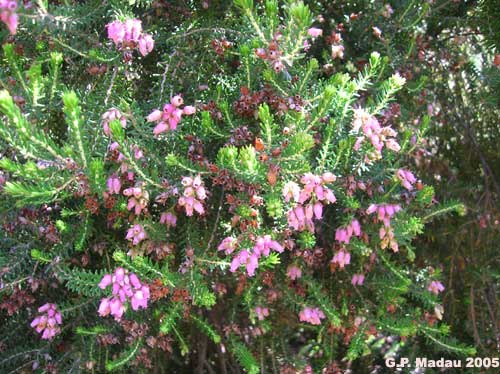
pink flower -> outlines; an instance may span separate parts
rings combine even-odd
[[[269,312],[268,308],[264,307],[257,306],[254,310],[256,315],[259,320],[264,320],[265,318],[265,317],[269,316]]]
[[[158,122],[153,131],[154,135],[156,136],[166,131],[175,130],[180,122],[183,115],[193,115],[196,111],[195,107],[191,106],[185,106],[182,110],[180,107],[183,103],[183,98],[179,95],[175,95],[177,96],[172,97],[170,103],[164,105],[163,111],[155,110],[147,116],[147,122]]]
[[[175,106],[176,107],[180,107],[184,102],[181,95],[175,95],[175,96],[171,98],[171,104]]]
[[[257,255],[246,250],[242,250],[236,257],[234,257],[231,263],[230,270],[231,272],[235,272],[243,264],[246,268],[247,274],[250,278],[255,275],[255,271],[258,266],[258,257]]]
[[[138,160],[144,157],[144,155],[141,149],[137,146],[133,146],[134,156],[135,159]]]
[[[400,180],[403,187],[410,191],[414,190],[413,189],[413,185],[416,181],[416,179],[412,172],[408,170],[400,169],[399,169],[396,174],[397,178]]]
[[[307,52],[310,48],[311,45],[310,44],[308,40],[304,40],[303,45],[304,52],[305,51]]]
[[[0,19],[7,27],[9,31],[12,35],[16,34],[18,23],[18,14],[16,13],[17,7],[17,2],[14,0],[2,0],[0,3]]]
[[[109,123],[113,121],[114,120],[119,120],[121,124],[122,127],[125,128],[127,124],[126,117],[122,115],[122,114],[118,109],[114,108],[110,108],[101,116],[102,120],[101,125],[102,123],[104,133],[109,136],[110,132]]]
[[[352,285],[359,285],[359,286],[363,285],[365,277],[363,274],[354,274],[352,277],[351,281]]]
[[[394,138],[397,134],[393,129],[388,126],[382,128],[376,118],[364,110],[362,109],[355,109],[352,126],[354,133],[358,133],[361,128],[363,136],[358,137],[354,147],[355,150],[359,150],[365,139],[369,139],[379,158],[384,145],[395,152],[399,151],[399,145]]]
[[[276,251],[276,252],[281,253],[284,251],[283,247],[277,242],[273,240],[272,240],[270,235],[265,235],[261,237],[257,237],[255,245],[253,248],[253,253],[260,257],[260,255],[269,256],[271,248],[272,249]]]
[[[164,131],[160,131],[165,126],[161,124],[168,124],[170,130],[175,130],[182,117],[183,111],[172,104],[166,104],[163,109],[162,120],[154,129],[154,136]]]
[[[323,34],[323,30],[318,28],[313,28],[315,27],[308,29],[308,35],[314,38],[315,38],[322,35]]]
[[[42,333],[42,339],[51,340],[60,332],[60,328],[57,326],[62,324],[62,318],[61,314],[58,310],[56,305],[51,303],[46,303],[38,309],[38,313],[45,313],[38,316],[31,322],[31,327],[35,328],[37,333]]]
[[[381,241],[381,248],[384,249],[390,247],[394,252],[398,252],[399,249],[397,241],[395,239],[394,232],[393,230],[390,226],[386,225],[385,226],[380,228],[379,233],[379,234]]]
[[[161,214],[160,219],[160,223],[165,224],[169,227],[176,227],[177,217],[174,213],[169,212],[165,212]]]
[[[227,255],[231,254],[235,249],[237,244],[237,239],[229,236],[230,237],[227,237],[220,243],[218,247],[218,251],[223,251]]]
[[[256,270],[259,264],[259,259],[262,255],[266,257],[270,255],[270,251],[273,250],[281,254],[285,249],[276,241],[272,240],[270,235],[264,235],[256,239],[255,244],[252,251],[245,249],[239,252],[233,259],[231,263],[230,270],[231,272],[235,272],[243,264],[246,268],[247,273],[250,277],[254,276]],[[224,250],[228,254],[232,253],[236,244],[236,239],[229,237],[223,240],[217,250]]]
[[[110,300],[109,305],[109,315],[110,313],[114,317],[116,321],[120,321],[122,316],[125,312],[125,308],[123,303],[119,298],[115,297]]]
[[[105,274],[107,275],[104,275],[99,284],[99,288],[104,289],[106,288],[113,283],[112,276],[109,274]]]
[[[140,52],[142,56],[146,56],[148,54],[153,50],[154,46],[154,41],[151,35],[149,34],[145,34],[140,37],[138,42],[139,52]]]
[[[437,281],[432,281],[429,285],[427,290],[437,295],[438,294],[443,291],[444,291],[445,287],[444,286],[441,282]]]
[[[127,205],[127,209],[130,210],[134,209],[134,214],[139,215],[142,211],[142,210],[146,209],[149,202],[149,193],[141,188],[144,187],[140,184],[136,187],[132,187],[128,188],[123,191],[123,195],[129,197],[128,203]]]
[[[108,38],[112,40],[113,40],[114,44],[117,45],[123,42],[125,34],[125,30],[124,25],[119,21],[117,20],[112,22],[107,25],[106,26],[108,33]]]
[[[394,11],[390,4],[385,4],[383,13],[382,14],[385,18],[389,18],[394,12]]]
[[[236,272],[241,265],[245,263],[249,257],[250,253],[246,250],[243,250],[236,255],[233,259],[230,266],[230,271],[232,272]]]
[[[137,310],[141,308],[147,308],[148,298],[149,300],[150,295],[148,286],[142,286],[141,288],[135,291],[131,299],[130,298],[132,308],[133,310]]]
[[[288,212],[288,225],[298,231],[303,231],[306,229],[310,231],[310,232],[314,232],[314,224],[312,219],[314,212],[313,206],[309,205],[305,206],[305,207],[299,204],[293,209]],[[315,210],[319,213],[318,209]]]
[[[120,179],[115,175],[117,174],[113,174],[112,176],[108,178],[107,183],[107,185],[109,193],[114,194],[120,194],[121,184]]]
[[[155,110],[147,116],[147,120],[148,122],[152,122],[159,121],[162,117],[163,112],[159,110]]]
[[[119,148],[119,143],[115,142],[113,142],[109,147],[109,151],[113,151],[111,152],[118,150]]]
[[[399,152],[401,148],[398,142],[394,139],[388,139],[386,142],[386,147],[391,150],[395,152]]]
[[[314,215],[317,220],[322,219],[323,208],[323,204],[320,202],[316,202],[313,207]]]
[[[283,63],[279,60],[278,59],[272,62],[272,66],[275,72],[278,73],[282,71],[284,67]]]
[[[105,274],[98,286],[103,289],[112,286],[112,298],[102,298],[98,310],[99,315],[103,317],[110,315],[114,316],[115,320],[119,321],[124,313],[125,311],[125,302],[130,301],[133,310],[137,310],[141,308],[147,308],[150,295],[149,287],[141,283],[137,276],[133,273],[130,273],[126,270],[120,267],[115,269],[114,274]]]
[[[102,317],[104,317],[110,314],[111,311],[110,308],[109,298],[102,298],[98,310],[98,314]]]
[[[123,22],[116,20],[106,25],[108,34],[108,38],[112,40],[116,47],[123,50],[129,50],[138,49],[141,55],[145,56],[153,50],[154,46],[154,40],[150,34],[143,33],[141,20],[135,19],[128,19]]]
[[[351,237],[354,236],[360,237],[361,235],[361,228],[358,220],[354,219],[345,227],[341,227],[336,230],[335,239],[336,240],[342,243],[349,244]]]
[[[350,238],[348,238],[347,231],[345,228],[341,227],[339,228],[337,228],[335,235],[335,240],[339,241],[339,242],[348,244],[350,240]]]
[[[142,34],[142,23],[140,20],[136,19],[127,19],[124,24],[124,40],[128,42],[138,42],[138,41]]]
[[[306,307],[299,313],[299,317],[300,321],[309,323],[315,325],[317,325],[321,324],[321,319],[325,319],[325,315],[321,309],[317,308]]]
[[[401,206],[397,204],[371,204],[366,211],[367,214],[372,214],[377,212],[377,218],[384,223],[385,226],[390,226],[390,220],[395,214],[401,210]]]
[[[298,203],[295,207],[289,210],[287,214],[288,222],[289,226],[298,231],[308,230],[314,233],[314,219],[322,219],[324,205],[330,203],[334,203],[336,198],[332,191],[323,184],[331,183],[337,179],[332,173],[328,172],[320,176],[309,173],[304,174],[301,179],[302,188],[297,184],[291,181],[286,183],[283,189],[283,195],[286,202],[292,200]]]
[[[301,277],[302,273],[301,269],[298,267],[294,265],[292,265],[288,267],[287,271],[287,275],[291,280],[295,280]]]
[[[350,264],[350,260],[351,258],[350,253],[342,249],[336,253],[331,261],[331,263],[338,265],[339,268],[342,269],[347,265]]]
[[[185,106],[183,109],[183,114],[187,115],[191,115],[195,113],[196,112],[196,108],[193,106]]]
[[[336,176],[332,173],[330,172],[326,172],[322,175],[321,179],[322,178],[323,183],[331,183],[335,181],[336,180]]]
[[[331,46],[331,53],[332,59],[343,59],[344,57],[344,46],[340,44],[335,44]]]
[[[145,239],[146,239],[147,235],[143,228],[140,224],[136,224],[130,228],[127,233],[126,238],[127,240],[132,241],[133,246],[138,244]]]
[[[194,211],[201,215],[205,212],[202,201],[207,198],[206,191],[200,176],[198,174],[195,178],[187,177],[183,177],[181,183],[183,184],[184,188],[183,196],[179,197],[178,204],[184,208],[187,216],[192,216]]]

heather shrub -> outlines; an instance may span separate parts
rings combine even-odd
[[[499,9],[495,1],[475,1],[398,2],[344,3],[323,3],[320,8],[324,18],[340,20],[343,13],[351,15],[349,21],[334,24],[331,31],[325,28],[324,33],[342,32],[346,69],[350,63],[359,64],[376,48],[389,56],[388,64],[407,79],[407,83],[398,94],[396,107],[403,122],[419,126],[422,115],[430,115],[429,129],[423,142],[407,155],[407,162],[424,183],[432,184],[437,202],[452,199],[460,200],[466,208],[465,214],[444,216],[427,225],[425,232],[417,237],[415,243],[421,254],[416,260],[419,264],[440,264],[446,289],[443,299],[444,318],[451,326],[450,333],[463,341],[467,341],[478,349],[478,356],[496,355],[499,346],[498,323],[492,322],[498,320],[498,260],[496,244],[499,225],[498,199],[500,195],[498,172],[498,97],[500,77],[498,48],[500,41],[494,14]],[[380,29],[380,36],[375,35],[373,27]],[[429,346],[428,355],[435,354]]]
[[[304,2],[235,0],[234,4],[205,2],[190,8],[179,2],[88,2],[80,4],[38,4],[8,10],[2,18],[10,34],[3,45],[0,103],[2,237],[0,261],[2,265],[1,312],[3,337],[0,347],[2,369],[41,372],[302,372],[367,371],[391,352],[415,356],[424,346],[452,357],[475,354],[475,349],[450,338],[440,294],[445,290],[439,265],[425,260],[417,238],[435,218],[449,214],[464,215],[463,203],[453,200],[437,202],[433,189],[413,168],[414,152],[427,146],[432,113],[412,117],[400,111],[395,98],[407,83],[383,48],[366,51],[366,60],[346,63],[350,56],[341,32],[326,33],[321,21]],[[376,26],[369,32],[381,38]],[[405,90],[400,101],[409,100]]]

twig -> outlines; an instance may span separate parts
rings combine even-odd
[[[159,103],[160,106],[162,104],[164,88],[168,71],[170,67],[170,63],[172,59],[177,53],[177,51],[175,51],[168,57],[170,57],[169,61],[166,65],[164,72],[162,75],[162,80],[160,88]]]
[[[216,219],[212,230],[210,238],[207,244],[207,246],[204,252],[205,255],[208,250],[209,250],[213,241],[214,240],[220,218],[221,213],[224,194],[224,188],[222,188],[221,195],[219,199],[219,205],[218,207]]]
[[[476,345],[478,345],[484,348],[481,341],[478,333],[476,319],[475,311],[474,294],[474,290],[472,286],[470,289],[470,313],[472,322],[473,334]]]
[[[107,103],[111,94],[114,83],[116,77],[117,71],[118,70],[116,66],[114,66],[113,71],[112,78],[111,76],[110,84],[106,93],[106,98],[105,96],[104,104],[107,105]]]
[[[178,38],[183,38],[196,33],[208,31],[215,32],[230,32],[238,34],[241,34],[241,32],[237,30],[228,29],[222,28],[198,28],[200,29],[195,29],[181,34],[175,35],[172,36],[164,40],[167,42],[173,39]]]

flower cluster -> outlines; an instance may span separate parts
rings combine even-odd
[[[377,212],[377,216],[378,220],[382,221],[386,227],[389,227],[391,218],[398,212],[401,210],[401,206],[398,204],[371,204],[366,211],[367,214],[372,214]]]
[[[337,266],[341,269],[343,269],[346,265],[350,264],[351,256],[349,252],[344,250],[345,249],[342,249],[336,253],[332,259],[331,262],[333,266]]]
[[[379,234],[381,241],[381,248],[384,249],[390,247],[394,252],[398,252],[398,244],[395,239],[394,232],[391,226],[391,219],[395,214],[401,210],[401,206],[397,204],[371,204],[366,211],[367,214],[372,214],[376,212],[378,220],[383,222],[384,226],[379,229]]]
[[[270,255],[270,251],[271,249],[279,253],[284,251],[283,247],[277,242],[271,239],[271,235],[265,235],[256,239],[255,244],[252,251],[246,249],[239,252],[233,259],[231,263],[230,271],[235,272],[243,264],[246,268],[247,275],[251,277],[255,275],[255,271],[259,264],[259,260],[262,255],[266,257]],[[219,244],[219,248],[225,249],[227,247],[227,243],[223,246]]]
[[[386,227],[381,227],[379,231],[379,236],[381,240],[381,248],[384,249],[390,247],[394,252],[398,252],[399,251],[399,247],[397,242],[395,239],[394,231],[393,231],[392,227],[388,226],[384,226]]]
[[[134,209],[134,214],[139,215],[142,210],[146,209],[149,201],[149,193],[143,189],[141,185],[140,186],[128,188],[123,191],[123,195],[129,197],[128,203],[127,205],[127,209],[130,210]]]
[[[124,129],[127,125],[127,121],[125,116],[121,113],[119,109],[115,108],[110,108],[103,114],[101,118],[102,120],[101,124],[103,128],[104,133],[109,136],[110,134],[110,130],[109,125],[111,121],[118,120],[121,124]]]
[[[315,38],[316,38],[322,35],[323,34],[323,30],[319,28],[311,27],[313,28],[309,28],[307,32],[310,37]]]
[[[308,36],[312,38],[313,41],[320,36],[324,35],[323,34],[323,30],[319,28],[311,27],[313,28],[309,28],[307,31]],[[310,45],[308,40],[306,39],[303,44],[304,50],[305,51],[307,52],[310,48],[311,45]]]
[[[331,53],[332,59],[337,59],[335,58],[343,59],[344,57],[344,47],[341,42],[342,42],[342,37],[340,33],[331,32],[333,33],[329,39],[331,43]]]
[[[154,45],[154,41],[151,35],[143,32],[141,20],[136,19],[128,19],[123,22],[118,20],[112,22],[107,25],[108,38],[112,40],[117,47],[123,49],[128,49],[132,50],[138,48],[142,56],[145,56],[153,50]]]
[[[294,265],[292,265],[288,267],[287,271],[287,275],[292,281],[297,279],[301,277],[302,275],[302,270],[298,267]]]
[[[120,194],[121,187],[121,183],[119,178],[115,175],[117,174],[113,174],[108,178],[107,182],[108,192],[111,194]]]
[[[257,306],[254,310],[256,315],[258,319],[262,321],[263,320],[268,316],[269,316],[269,309],[265,307],[263,307]]]
[[[173,213],[169,212],[165,212],[161,214],[160,219],[160,223],[163,224],[167,225],[167,227],[175,227],[177,223],[177,216]]]
[[[147,118],[147,122],[156,122],[157,124],[153,130],[154,135],[156,136],[166,131],[175,130],[180,121],[181,121],[182,115],[191,115],[196,112],[196,108],[193,106],[184,106],[183,108],[179,108],[183,105],[183,100],[180,95],[176,95],[171,99],[170,103],[164,105],[163,110],[161,111],[157,109],[150,113]]]
[[[16,34],[18,23],[18,15],[16,12],[18,6],[16,0],[0,0],[0,19],[7,27],[11,35],[12,34]]]
[[[227,255],[231,254],[235,249],[237,244],[237,239],[229,236],[222,240],[218,247],[218,251],[223,251]]]
[[[314,227],[313,218],[318,219],[322,219],[323,209],[323,204],[333,203],[337,200],[331,189],[324,186],[324,184],[333,182],[337,178],[331,173],[327,172],[320,176],[308,173],[301,178],[302,188],[294,182],[287,182],[283,189],[283,195],[286,202],[289,202],[292,198],[297,204],[294,208],[289,210],[287,214],[288,222],[289,226],[298,231],[308,230],[314,233]]]
[[[354,274],[351,279],[351,284],[354,285],[359,285],[359,286],[363,285],[365,278],[366,277],[362,274]]]
[[[445,287],[444,286],[441,282],[437,281],[432,281],[429,285],[427,289],[431,292],[437,295],[438,294],[443,291],[444,291]]]
[[[358,137],[354,146],[354,150],[359,150],[364,140],[368,138],[375,149],[377,155],[380,156],[382,150],[384,146],[396,152],[400,151],[400,146],[394,137],[398,134],[389,126],[382,127],[375,117],[371,115],[363,109],[356,109],[354,112],[354,117],[352,125],[354,133],[358,133],[361,128],[363,135]]]
[[[147,235],[143,227],[139,224],[134,224],[128,231],[126,237],[127,240],[132,241],[132,244],[135,245],[139,244],[142,241],[147,238]]]
[[[110,298],[104,298],[101,300],[98,312],[101,317],[109,315],[114,316],[115,320],[119,321],[125,311],[125,304],[129,299],[132,309],[136,311],[141,308],[147,308],[150,295],[150,291],[148,286],[141,283],[138,278],[134,273],[130,273],[122,268],[120,267],[115,270],[114,274],[105,274],[98,286],[103,290],[112,285],[112,292],[113,296]]]
[[[318,325],[321,324],[321,319],[325,319],[325,315],[324,313],[321,309],[317,308],[306,307],[299,313],[299,317],[300,321],[309,323],[314,325]]]
[[[183,177],[182,182],[181,182],[184,187],[183,197],[182,195],[178,200],[178,204],[183,207],[186,211],[186,215],[192,216],[194,211],[201,215],[205,212],[202,202],[206,199],[207,195],[201,178],[198,174],[195,178],[187,177]]]
[[[279,49],[278,41],[281,37],[281,34],[275,35],[275,40],[273,40],[269,43],[267,48],[257,48],[254,53],[260,58],[269,62],[276,73],[278,73],[282,71],[284,67],[283,63],[281,60],[282,53]]]
[[[354,236],[360,237],[361,235],[361,227],[358,220],[357,219],[353,219],[346,227],[339,227],[336,231],[335,236],[335,240],[336,240],[342,243],[349,244],[351,237]]]
[[[400,181],[404,188],[405,188],[409,191],[413,191],[413,185],[416,181],[416,179],[414,175],[411,171],[403,169],[399,169],[396,174],[397,177]]]
[[[37,333],[42,333],[42,339],[51,340],[60,332],[59,324],[60,326],[62,323],[62,319],[61,314],[58,310],[56,305],[51,303],[46,303],[38,309],[38,313],[45,313],[38,316],[31,322],[31,327],[35,328]]]

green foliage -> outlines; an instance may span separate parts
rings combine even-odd
[[[195,323],[212,341],[217,344],[221,342],[221,337],[213,327],[208,322],[201,318],[199,318],[191,314],[191,318]]]
[[[245,345],[241,342],[234,338],[231,341],[231,351],[234,355],[243,368],[245,369],[247,373],[252,374],[256,374],[260,371],[258,363],[255,358]]]
[[[174,286],[177,284],[177,278],[176,274],[169,271],[167,264],[161,268],[158,264],[153,263],[149,258],[142,256],[136,256],[131,260],[124,252],[118,251],[114,251],[113,256],[114,260],[118,262],[118,263],[144,278],[152,280],[155,279],[160,279],[165,285]]]
[[[71,269],[62,267],[59,267],[57,273],[58,277],[63,281],[66,281],[65,286],[70,290],[75,293],[89,297],[94,297],[102,295],[102,290],[97,285],[105,273],[103,270],[97,271],[89,271],[76,268]]]
[[[106,362],[106,369],[108,372],[112,372],[117,369],[123,366],[128,364],[135,356],[138,352],[142,344],[142,339],[137,339],[130,347],[127,351],[123,352],[120,357],[115,360],[109,361]]]
[[[167,334],[171,332],[174,328],[177,321],[180,317],[180,304],[174,303],[163,316],[161,320],[160,321],[160,331],[165,334]]]
[[[230,170],[239,178],[249,183],[262,182],[264,179],[264,166],[258,161],[256,152],[254,147],[248,146],[238,149],[232,146],[228,146],[220,149],[217,158],[217,165],[222,168]]]

